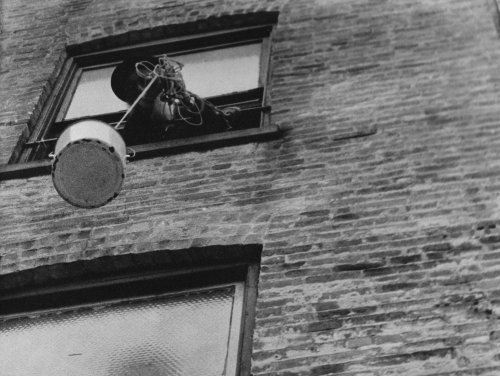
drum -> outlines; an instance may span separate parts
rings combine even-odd
[[[106,204],[116,197],[120,192],[125,175],[126,153],[126,145],[119,133],[111,126],[103,122],[95,120],[84,120],[73,124],[63,131],[56,143],[52,164],[52,179],[55,187],[60,196],[72,205],[83,208],[95,208]]]

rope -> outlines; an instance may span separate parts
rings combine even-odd
[[[114,128],[117,130],[123,129],[125,127],[120,125],[122,124],[122,123],[135,107],[144,96],[150,87],[151,87],[158,77],[159,76],[155,75],[141,93],[129,108],[127,111]]]

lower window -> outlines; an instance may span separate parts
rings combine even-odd
[[[209,277],[209,284],[201,283],[208,278],[191,274],[180,276],[181,283],[173,289],[172,284],[178,278],[170,276],[133,278],[108,284],[102,282],[81,288],[66,288],[39,293],[32,291],[23,296],[17,295],[10,306],[6,300],[0,312],[0,352],[2,356],[0,375],[33,376],[149,376],[172,375],[200,376],[219,375],[240,375],[248,365],[242,365],[242,348],[248,347],[248,319],[248,303],[255,295],[249,283],[248,272],[251,266],[238,281],[233,278],[236,273],[230,272],[222,279]]]

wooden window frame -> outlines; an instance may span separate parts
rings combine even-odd
[[[171,38],[108,49],[103,51],[76,54],[67,58],[55,87],[54,92],[49,101],[21,154],[18,162],[39,161],[47,151],[47,145],[54,145],[56,138],[48,136],[54,127],[59,127],[56,133],[60,133],[68,125],[82,119],[71,119],[67,121],[63,119],[77,86],[79,77],[84,69],[92,66],[116,63],[130,56],[141,56],[155,55],[169,51],[176,51],[168,54],[174,57],[178,54],[247,44],[259,42],[261,46],[259,85],[262,91],[261,114],[259,127],[170,140],[134,145],[134,149],[139,157],[154,155],[171,148],[179,150],[181,144],[183,150],[195,149],[201,145],[208,144],[217,146],[217,142],[224,144],[231,144],[231,140],[238,142],[278,133],[280,129],[271,125],[268,86],[270,70],[269,66],[271,45],[270,41],[275,23],[267,23],[261,25],[221,30],[196,34],[185,35]],[[102,119],[111,123],[116,122],[119,117],[120,113],[113,113],[100,116],[90,116],[84,118]]]

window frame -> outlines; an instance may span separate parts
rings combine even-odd
[[[236,284],[242,285],[242,305],[239,328],[231,327],[231,332],[238,330],[239,334],[231,333],[237,337],[237,344],[235,365],[236,375],[250,376],[252,342],[257,294],[257,288],[259,269],[259,263],[254,261],[234,263],[210,266],[184,267],[152,272],[135,272],[104,277],[89,279],[83,281],[44,286],[40,286],[8,292],[0,295],[0,326],[3,321],[55,311],[63,312],[88,307],[98,304],[118,303],[139,299],[152,298],[159,295],[176,295],[188,291],[198,291],[217,288],[222,286],[235,285],[235,296],[237,292]]]
[[[53,91],[53,95],[49,99],[47,105],[27,142],[25,143],[18,162],[36,161],[45,158],[40,154],[46,152],[46,146],[49,142],[54,144],[57,138],[53,137],[46,139],[52,128],[63,125],[58,134],[68,125],[82,119],[89,118],[105,118],[113,113],[100,116],[93,116],[64,120],[64,115],[68,108],[82,72],[86,68],[93,66],[111,64],[123,60],[132,55],[137,56],[159,55],[167,50],[174,51],[168,55],[174,57],[182,53],[206,50],[213,50],[219,48],[261,42],[261,48],[259,80],[259,87],[262,91],[260,123],[258,127],[226,132],[211,133],[204,135],[134,145],[134,150],[140,157],[144,151],[146,156],[158,154],[153,152],[162,149],[178,148],[181,144],[183,149],[196,149],[201,144],[212,143],[216,141],[245,140],[249,137],[274,134],[280,130],[271,124],[270,119],[269,92],[271,41],[275,23],[269,22],[263,24],[245,27],[232,28],[195,34],[190,34],[138,43],[91,52],[72,54],[66,59]]]

